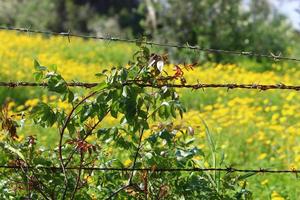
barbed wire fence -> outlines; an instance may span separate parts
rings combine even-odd
[[[199,46],[192,46],[187,43],[185,45],[179,44],[161,43],[150,41],[146,41],[142,39],[130,39],[110,37],[103,37],[91,35],[74,34],[70,31],[66,32],[59,32],[40,30],[25,28],[8,27],[0,26],[0,30],[13,31],[24,33],[29,33],[67,37],[69,41],[71,37],[109,41],[131,43],[139,43],[152,46],[181,49],[185,49],[213,54],[225,54],[229,55],[240,56],[264,58],[276,61],[282,60],[300,62],[300,58],[295,58],[278,55],[274,55],[273,53],[267,54],[263,54],[255,52],[215,49],[203,48]],[[277,169],[260,168],[250,169],[243,169],[231,167],[219,168],[158,168],[154,167],[148,168],[125,168],[103,167],[95,167],[79,166],[67,167],[65,168],[52,166],[48,167],[44,166],[29,166],[7,165],[0,165],[0,169],[21,170],[46,170],[61,174],[63,170],[79,170],[102,171],[125,171],[129,172],[138,171],[144,171],[161,173],[187,172],[220,171],[218,172],[233,173],[253,173],[262,174],[266,173],[275,174],[295,174],[297,177],[300,171],[294,168],[281,170]],[[132,80],[122,84],[125,85],[135,84],[141,87],[162,88],[162,87],[183,88],[187,88],[195,90],[209,88],[224,88],[228,90],[235,89],[250,89],[263,91],[270,90],[289,90],[300,91],[300,85],[286,85],[282,83],[276,84],[245,84],[227,83],[223,84],[207,83],[185,84],[159,84],[145,83],[138,80]],[[0,82],[0,87],[16,88],[19,87],[47,87],[48,83],[30,82],[19,81],[21,82]],[[100,83],[74,82],[65,83],[70,87],[82,87],[87,89],[95,87]]]
[[[134,84],[141,87],[160,88],[164,87],[177,88],[186,88],[195,90],[209,88],[224,88],[228,90],[235,89],[245,89],[265,91],[268,90],[290,90],[299,91],[300,89],[300,85],[286,85],[282,83],[276,84],[242,84],[230,83],[220,84],[208,83],[186,84],[157,84],[145,83],[141,83],[141,81],[133,80],[131,81],[125,82],[124,81],[123,86],[128,85],[132,85]],[[47,87],[49,83],[27,82],[0,82],[0,87],[16,88],[19,87]],[[96,87],[99,83],[76,82],[70,82],[65,84],[70,87],[80,87],[85,88],[87,89]]]
[[[42,30],[37,30],[28,28],[8,27],[4,26],[0,26],[0,30],[13,31],[28,33],[40,34],[54,36],[58,36],[67,37],[70,42],[70,37],[74,37],[86,39],[93,39],[98,40],[118,42],[131,43],[138,43],[153,46],[181,49],[185,49],[204,52],[211,54],[223,54],[239,56],[253,57],[264,58],[270,59],[276,61],[283,60],[300,62],[300,58],[295,58],[283,56],[279,54],[278,56],[271,52],[268,54],[264,54],[256,52],[242,51],[232,50],[218,49],[204,48],[199,46],[195,46],[189,45],[187,41],[186,44],[180,44],[162,43],[140,39],[129,39],[114,37],[106,37],[91,35],[86,35],[71,33],[71,31],[65,32],[58,32]]]
[[[230,173],[238,172],[243,173],[266,173],[285,174],[290,173],[295,174],[300,173],[300,170],[294,169],[287,169],[281,170],[273,169],[275,170],[265,168],[251,169],[241,169],[232,167],[220,168],[153,168],[155,167],[147,168],[125,168],[103,167],[79,167],[76,166],[72,167],[67,167],[64,169],[72,170],[76,170],[83,169],[81,170],[100,171],[139,171],[160,172],[193,172],[214,171],[218,171]],[[23,168],[30,169],[42,170],[57,171],[61,171],[64,170],[60,167],[56,167],[36,166],[29,166],[7,165],[0,165],[0,169],[19,169]]]

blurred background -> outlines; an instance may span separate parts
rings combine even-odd
[[[164,42],[187,43],[191,45],[199,45],[205,48],[209,48],[252,51],[267,53],[272,50],[275,55],[282,54],[295,54],[299,52],[294,45],[298,43],[300,28],[300,2],[295,0],[200,0],[183,1],[179,0],[42,0],[0,0],[0,24],[4,25],[56,31],[70,31],[74,33],[84,33],[95,34],[99,36],[114,36],[130,38],[134,38],[145,35],[154,40]],[[223,58],[219,55],[212,57],[203,54],[201,59],[211,59],[218,61],[232,60],[232,57]],[[183,58],[173,51],[172,55],[178,59]],[[191,60],[196,58],[189,56]],[[186,53],[180,51],[181,55]]]

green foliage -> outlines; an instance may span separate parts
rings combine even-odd
[[[237,50],[259,52],[267,54],[272,53],[278,55],[279,53],[286,54],[288,45],[292,42],[293,31],[284,16],[278,13],[272,5],[265,0],[255,0],[247,2],[239,0],[212,0],[200,1],[196,0],[188,1],[169,0],[152,2],[147,0],[141,8],[141,13],[152,8],[156,12],[154,17],[149,14],[148,19],[142,22],[146,32],[154,38],[158,40],[184,44],[188,41],[188,45],[198,45],[203,48]],[[179,55],[176,49],[172,54],[175,59],[182,58],[184,62],[188,58],[195,61],[211,60],[222,61],[230,61],[232,64],[234,58],[229,56],[224,57],[220,53],[213,56],[202,53],[199,58],[199,51],[193,54],[189,51],[181,51]],[[148,20],[153,21],[151,24]]]
[[[204,160],[209,157],[200,149],[194,146],[193,127],[175,126],[171,120],[184,115],[185,110],[175,90],[167,87],[157,88],[146,88],[144,84],[166,84],[173,80],[162,69],[163,56],[151,54],[148,48],[141,46],[139,51],[135,55],[135,60],[131,62],[129,67],[119,67],[96,74],[102,82],[84,97],[80,97],[78,92],[70,89],[61,75],[40,65],[38,61],[34,61],[35,75],[37,79],[46,83],[49,92],[55,92],[65,104],[70,105],[70,109],[63,109],[54,104],[46,104],[41,102],[30,111],[28,119],[32,119],[34,123],[44,128],[55,127],[58,133],[56,148],[48,149],[38,146],[35,136],[30,136],[23,142],[17,142],[16,137],[16,132],[13,128],[19,127],[6,115],[7,111],[2,112],[1,122],[4,130],[11,134],[0,145],[3,151],[1,161],[21,168],[15,171],[8,169],[1,176],[0,187],[2,199],[11,197],[38,199],[103,199],[111,196],[120,199],[134,198],[139,199],[149,198],[154,199],[251,199],[251,193],[246,188],[245,179],[254,174],[240,176],[230,173],[224,175],[220,173],[211,174],[207,172],[179,172],[165,173],[155,172],[156,168],[185,168],[204,167]],[[83,169],[91,166],[114,168],[151,168],[151,171],[95,171]],[[216,156],[217,152],[212,138],[207,128],[213,159],[212,167],[217,167]],[[102,126],[103,121],[111,117],[115,118],[119,122],[107,127]],[[62,170],[48,170],[44,168],[49,166],[61,167]],[[79,167],[76,171],[67,167]],[[195,159],[203,156],[203,161]],[[92,136],[92,141],[88,140]]]
[[[46,0],[42,1],[36,0],[4,0],[0,2],[0,23],[2,24],[43,29],[50,29],[58,31],[66,31],[70,29],[73,32],[92,32],[102,34],[106,34],[103,30],[110,29],[110,34],[119,35],[119,34],[126,35],[131,35],[132,33],[143,32],[139,24],[139,20],[142,16],[135,12],[135,9],[139,3],[129,0],[125,1],[107,3],[107,1],[84,1],[86,2],[67,0]]]

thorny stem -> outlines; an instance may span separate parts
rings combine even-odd
[[[141,150],[142,142],[142,138],[144,133],[144,129],[143,127],[140,131],[139,141],[137,149],[135,154],[134,161],[132,167],[132,169],[134,169],[136,165],[137,160],[139,152],[140,148]],[[134,170],[133,170],[129,179],[128,184],[131,185],[132,183],[132,179],[134,174]]]
[[[128,180],[128,183],[125,185],[121,187],[111,194],[106,200],[109,200],[120,192],[128,187],[130,187],[132,185],[132,181],[134,174],[134,169],[136,165],[138,155],[142,145],[142,139],[144,131],[144,129],[143,127],[140,131],[139,141],[137,149],[135,154],[134,161],[132,167],[132,171]]]
[[[116,195],[120,192],[129,187],[131,186],[128,184],[125,185],[121,187],[110,195],[109,197],[104,200],[110,200]]]
[[[91,135],[95,129],[100,123],[100,121],[101,123],[103,119],[99,120],[98,120],[96,124],[95,122],[95,124],[89,131],[85,136],[83,139],[85,141],[87,137]],[[76,151],[76,149],[74,149],[67,159],[66,163],[64,165],[66,168],[67,166],[70,162],[73,157],[73,156]],[[105,114],[104,116],[105,116],[110,112],[110,108]]]
[[[89,98],[95,95],[98,92],[92,92],[92,93],[83,98],[77,105],[73,107],[71,111],[68,115],[66,120],[61,129],[60,132],[59,144],[58,149],[60,164],[62,168],[64,176],[65,186],[64,192],[62,198],[64,200],[66,196],[68,184],[66,172],[63,160],[62,153],[62,144],[64,133],[71,119],[72,115],[77,108]]]
[[[84,153],[82,150],[80,153],[80,164],[78,172],[78,174],[75,187],[71,197],[71,200],[73,200],[75,197],[75,195],[78,190],[80,180],[82,169],[84,158]]]

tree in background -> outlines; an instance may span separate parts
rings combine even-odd
[[[0,3],[0,24],[12,25],[29,27],[42,29],[47,28],[57,30],[57,24],[62,22],[58,18],[57,12],[56,11],[59,4],[55,4],[59,0],[43,0],[45,1],[33,0],[26,1],[22,0],[2,0]]]
[[[147,23],[146,19],[142,23],[147,34],[158,40],[165,42],[170,42],[183,43],[187,42],[191,45],[198,45],[204,48],[225,49],[251,51],[258,51],[262,53],[271,53],[267,51],[275,50],[274,54],[281,52],[285,53],[287,44],[292,33],[291,27],[287,22],[285,17],[281,15],[269,4],[267,0],[252,0],[247,6],[242,0],[230,0],[226,1],[220,0],[207,0],[203,1],[193,0],[189,1],[167,0],[152,2],[152,6],[156,7],[156,13],[157,27],[151,27],[153,23]],[[219,62],[222,58],[220,54],[214,57]],[[149,3],[145,2],[145,7],[149,7]],[[205,59],[204,54],[200,58]]]
[[[109,34],[125,36],[132,36],[132,34],[139,34],[143,32],[139,22],[143,16],[135,11],[138,7],[140,1],[134,0],[119,0],[115,1],[109,0],[85,0],[45,0],[41,1],[37,0],[2,0],[0,3],[0,24],[15,26],[28,27],[42,29],[50,29],[56,31],[68,31],[84,33],[95,33],[100,35]]]

